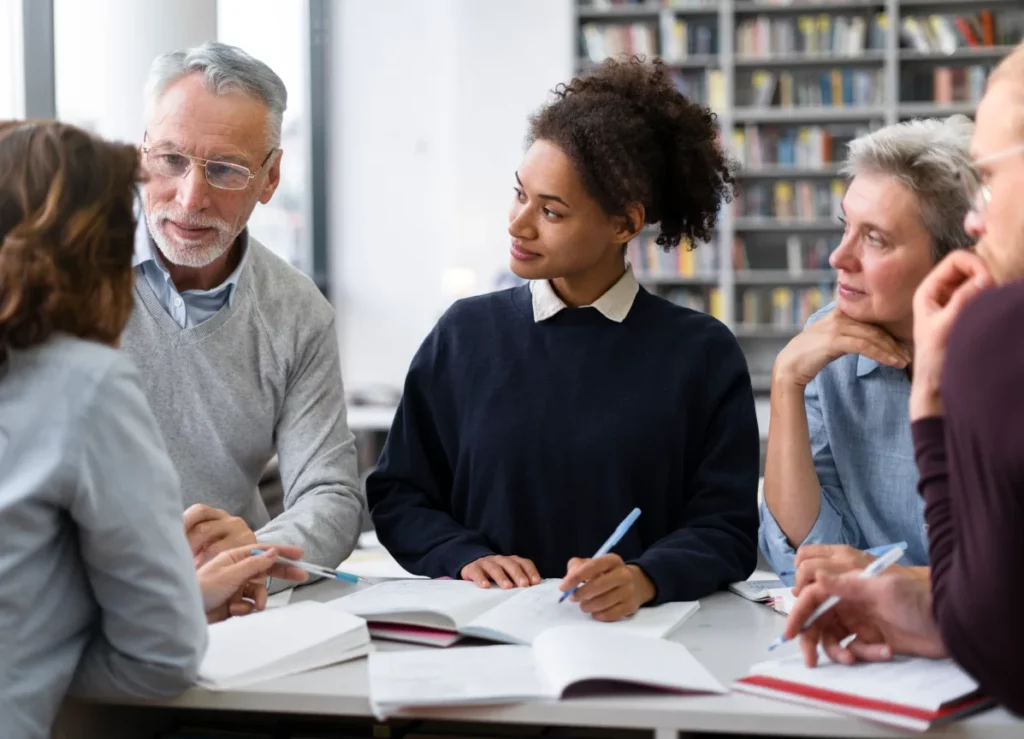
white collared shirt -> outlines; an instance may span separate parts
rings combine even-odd
[[[611,321],[618,323],[623,322],[628,314],[639,291],[639,285],[632,271],[628,265],[623,275],[615,284],[589,306],[594,308]],[[557,295],[549,280],[535,280],[530,282],[534,320],[540,322],[549,319],[569,306]]]

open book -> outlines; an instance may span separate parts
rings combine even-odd
[[[364,619],[333,610],[321,603],[306,601],[216,623],[209,626],[209,646],[199,671],[199,685],[211,689],[220,690],[297,673],[364,656],[371,651],[370,638]]]
[[[610,682],[644,686],[665,690],[722,693],[727,691],[682,645],[622,632],[612,632],[590,624],[579,626],[560,626],[547,630],[535,640],[533,646],[491,646],[459,648],[445,651],[430,650],[379,652],[371,654],[368,667],[371,706],[378,717],[382,718],[403,707],[507,703],[562,698],[570,688],[604,687]]]
[[[850,666],[833,663],[821,652],[818,668],[807,668],[800,655],[754,665],[749,675],[734,683],[735,690],[852,715],[916,731],[923,731],[936,724],[952,720],[991,705],[990,701],[979,695],[977,684],[952,661],[901,657],[882,663],[860,663]]]
[[[552,627],[568,625],[593,625],[610,633],[623,632],[659,639],[671,633],[698,609],[698,602],[670,603],[642,609],[632,617],[613,623],[598,623],[571,601],[559,603],[558,580],[547,580],[533,587],[504,590],[497,588],[483,589],[471,582],[450,580],[418,580],[385,582],[331,602],[329,606],[368,619],[373,636],[436,646],[449,646],[463,635],[512,644],[532,644],[538,636]]]

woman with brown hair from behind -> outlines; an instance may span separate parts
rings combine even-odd
[[[131,146],[106,143],[72,127],[53,122],[0,122],[0,735],[7,739],[47,738],[63,694],[69,689],[94,695],[170,696],[193,683],[206,645],[206,621],[227,617],[231,602],[250,579],[268,574],[304,580],[303,572],[273,564],[277,553],[300,558],[302,550],[282,546],[256,558],[241,549],[221,554],[195,574],[183,527],[178,481],[131,363],[115,349],[132,308],[132,261],[138,154]]]

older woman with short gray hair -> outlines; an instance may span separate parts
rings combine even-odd
[[[904,574],[926,577],[928,547],[908,415],[908,404],[913,363],[912,300],[915,289],[940,257],[971,242],[962,225],[970,204],[959,174],[969,167],[969,147],[974,124],[963,115],[944,119],[916,120],[879,129],[850,143],[843,171],[850,181],[842,205],[843,238],[829,259],[837,274],[837,300],[810,318],[807,327],[780,352],[774,366],[771,395],[771,416],[759,541],[771,565],[799,590],[822,574],[863,567],[881,547],[905,541]]]

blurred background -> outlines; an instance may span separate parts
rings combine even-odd
[[[644,285],[673,301],[712,313],[733,329],[748,356],[763,436],[767,433],[767,395],[773,358],[813,311],[830,301],[835,281],[826,261],[842,230],[834,217],[845,188],[836,171],[849,139],[874,127],[914,117],[973,112],[989,71],[1023,35],[1021,0],[833,0],[829,3],[794,0],[45,0],[0,0],[0,117],[56,117],[110,138],[136,143],[142,139],[142,86],[154,56],[213,38],[239,46],[270,65],[287,84],[282,185],[269,205],[257,207],[249,226],[261,241],[315,280],[337,309],[342,368],[365,471],[373,464],[411,357],[440,314],[457,298],[515,284],[507,268],[507,218],[513,173],[523,152],[526,119],[555,85],[610,55],[640,53],[667,61],[679,89],[717,112],[721,138],[740,166],[740,197],[722,212],[716,240],[693,250],[663,254],[646,233],[630,246],[629,258]]]

